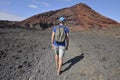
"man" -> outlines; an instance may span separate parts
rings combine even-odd
[[[66,27],[64,26],[65,20],[65,18],[64,17],[60,17],[59,20],[59,25],[54,27],[52,31],[51,41],[52,45],[52,47],[55,51],[55,59],[57,71],[57,75],[60,75],[60,73],[63,61],[63,57],[66,49],[67,51],[69,43],[69,39],[68,35],[69,31],[68,27]],[[58,28],[63,28],[65,33],[65,40],[62,42],[57,42],[55,39],[57,33],[56,33]],[[60,30],[59,29],[59,31],[60,31]]]

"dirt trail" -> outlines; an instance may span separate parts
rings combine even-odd
[[[57,78],[55,75],[54,80],[119,80],[120,78],[120,53],[120,37],[118,37],[119,33],[119,31],[118,32],[114,32],[114,29],[108,29],[109,33],[107,33],[107,31],[103,29],[104,30],[97,31],[79,32],[71,33],[70,36],[70,44],[69,49],[66,53],[64,57],[64,61],[62,69],[62,74],[58,77]],[[120,28],[118,28],[116,29],[120,30]],[[54,71],[53,74],[55,74]],[[104,35],[103,33],[104,31]],[[55,66],[54,67],[55,69]]]
[[[72,41],[71,36],[70,39],[70,44],[68,52],[67,50],[64,56],[63,63],[62,72],[60,76],[57,76],[57,71],[55,66],[54,55],[54,50],[49,47],[48,50],[48,51],[42,60],[43,61],[39,61],[38,65],[36,66],[35,70],[32,71],[37,71],[33,73],[33,75],[28,79],[33,80],[74,80],[74,79],[78,80],[80,79],[79,77],[80,73],[79,75],[80,72],[78,71],[79,69],[80,59],[81,61],[84,57],[85,56],[81,54],[79,49]],[[47,43],[50,44],[50,41]]]

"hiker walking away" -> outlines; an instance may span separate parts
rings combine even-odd
[[[65,20],[65,18],[64,17],[60,17],[59,20],[59,25],[55,26],[52,31],[51,41],[52,45],[53,50],[54,48],[55,54],[55,59],[57,71],[57,75],[60,75],[60,73],[63,61],[63,57],[65,53],[65,50],[69,49],[68,48],[69,43],[69,39],[68,35],[69,31],[68,27],[64,26]]]

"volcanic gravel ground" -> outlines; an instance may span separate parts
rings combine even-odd
[[[120,27],[116,27],[114,28],[110,28],[98,30],[91,29],[93,30],[82,32],[70,32],[70,43],[69,48],[66,52],[63,59],[63,64],[62,69],[60,77],[56,75],[57,71],[56,70],[54,58],[54,51],[51,47],[50,41],[51,35],[51,30],[38,31],[36,30],[30,30],[15,28],[17,29],[7,29],[9,28],[4,29],[4,28],[0,29],[0,80],[120,80]]]

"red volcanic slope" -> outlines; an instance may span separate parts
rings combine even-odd
[[[57,10],[53,11],[51,11],[35,15],[23,21],[22,21],[18,24],[17,25],[19,26],[33,28],[42,29],[40,28],[45,29],[54,25],[57,25],[58,23],[58,19],[61,15],[62,16],[66,18],[66,25],[72,30],[78,31],[82,29],[87,29],[95,27],[104,28],[102,27],[107,27],[113,25],[119,25],[120,23],[117,22],[100,14],[95,11],[91,8],[85,4],[84,3],[81,3],[77,4],[73,6]]]

